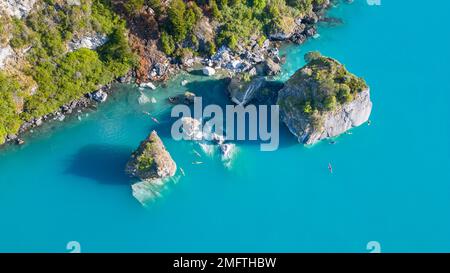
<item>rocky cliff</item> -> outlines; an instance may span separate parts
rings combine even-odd
[[[370,89],[363,80],[348,72],[343,65],[333,59],[317,55],[308,55],[309,63],[294,74],[279,92],[278,103],[280,107],[282,120],[302,144],[313,144],[323,139],[334,137],[345,132],[353,127],[359,126],[368,120],[372,109],[372,103],[370,99]]]
[[[3,12],[8,15],[19,19],[24,17],[28,15],[31,10],[32,10],[36,0],[1,0],[0,3],[0,13]]]
[[[300,44],[308,37],[314,36],[317,22],[327,20],[323,13],[331,6],[329,0],[293,1],[264,1],[257,4],[247,1],[236,1],[228,2],[171,0],[167,1],[89,0],[0,0],[0,83],[5,91],[0,98],[0,108],[7,109],[8,114],[0,118],[0,143],[16,139],[6,136],[19,136],[29,128],[31,123],[37,125],[48,116],[60,116],[60,112],[90,93],[115,80],[127,82],[135,78],[138,83],[166,80],[180,69],[191,69],[195,63],[211,69],[222,69],[231,75],[246,74],[252,77],[259,75],[258,66],[269,76],[279,73],[283,57],[278,54],[279,43],[272,40],[289,40]],[[237,92],[244,95],[244,103],[261,93],[264,89],[259,86],[251,92]]]
[[[177,168],[176,164],[169,153],[166,149],[163,143],[155,131],[152,131],[148,137],[143,141],[141,143],[139,147],[132,155],[126,167],[126,172],[133,176],[145,181],[156,181],[173,176],[175,173]]]

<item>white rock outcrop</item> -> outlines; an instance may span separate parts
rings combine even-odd
[[[5,67],[8,60],[9,59],[14,55],[14,52],[10,46],[9,45],[5,47],[0,47],[0,69],[2,69]]]
[[[145,83],[141,83],[139,86],[142,88],[149,88],[153,90],[157,89],[156,88],[156,87],[153,83],[149,82],[143,82]]]
[[[36,2],[36,0],[0,0],[0,13],[4,12],[7,15],[18,18],[19,19],[26,17],[32,11],[33,7]]]
[[[215,74],[215,72],[216,72],[214,68],[207,66],[202,69],[203,74],[207,76],[211,76]]]
[[[311,124],[310,119],[303,115],[290,113],[284,114],[283,119],[290,131],[298,138],[299,142],[306,144],[313,144],[323,139],[331,138],[339,135],[354,127],[359,126],[368,121],[372,108],[372,103],[370,99],[370,90],[368,89],[359,93],[353,101],[345,104],[333,111],[327,112],[321,117],[323,125],[320,129],[314,128]]]
[[[107,42],[107,38],[104,34],[96,33],[95,34],[91,34],[77,39],[74,39],[68,43],[68,45],[69,51],[73,51],[82,48],[86,48],[94,50],[102,45]]]

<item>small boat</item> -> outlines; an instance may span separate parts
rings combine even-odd
[[[368,120],[367,122],[367,126],[368,124],[370,127],[371,123],[371,120]]]
[[[352,135],[354,133],[350,132],[346,132],[347,135]]]
[[[191,163],[195,165],[203,164],[203,162],[199,161],[195,161],[193,162]]]
[[[185,176],[185,172],[184,172],[183,168],[180,167],[180,172],[181,172],[183,176]]]
[[[155,117],[151,117],[151,118],[155,123],[160,124],[160,123]]]
[[[151,114],[147,112],[144,111],[143,113],[149,116],[150,116],[150,117],[155,123],[160,124],[160,123],[155,117],[151,116]]]
[[[328,164],[328,168],[331,174],[332,172],[333,174],[333,169],[331,163]]]
[[[338,142],[334,141],[330,141],[329,143],[334,145],[335,144]]]
[[[199,157],[201,157],[201,154],[194,149],[193,152]]]

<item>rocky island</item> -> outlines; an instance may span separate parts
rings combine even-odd
[[[145,140],[141,142],[138,148],[132,155],[126,166],[126,172],[133,177],[138,178],[140,181],[131,185],[133,195],[141,204],[146,205],[148,201],[153,200],[155,196],[159,196],[160,192],[159,187],[165,184],[169,179],[175,175],[177,168],[177,166],[170,154],[166,149],[162,141],[157,134],[156,131],[152,131]]]
[[[169,153],[166,149],[163,143],[155,131],[152,131],[148,137],[143,141],[141,143],[139,147],[132,155],[126,167],[126,172],[131,175],[138,178],[143,181],[147,181],[151,182],[157,180],[168,178],[174,175],[177,168],[176,164]]]
[[[279,92],[278,97],[282,119],[292,133],[298,138],[299,142],[306,144],[313,144],[323,139],[334,137],[345,132],[353,127],[359,126],[368,120],[372,109],[372,103],[370,99],[370,90],[364,80],[347,71],[345,67],[334,59],[322,56],[317,52],[312,52],[305,55],[306,65],[300,69],[290,78]]]

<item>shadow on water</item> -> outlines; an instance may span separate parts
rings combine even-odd
[[[206,76],[203,74],[203,70],[201,69],[197,69],[193,70],[187,73],[191,74],[189,75],[198,76]]]
[[[221,107],[225,114],[225,109],[226,105],[234,105],[228,96],[226,89],[230,79],[225,78],[223,79],[211,79],[199,81],[191,81],[184,87],[198,96],[202,97],[202,104],[203,108],[210,104],[215,104]],[[298,145],[298,142],[294,135],[290,132],[283,122],[280,119],[279,124],[279,148],[289,147],[294,145]],[[166,138],[164,137],[171,138],[171,125],[179,118],[174,118],[170,116],[170,110],[160,119],[166,120],[167,122],[155,126],[154,128],[162,138]],[[242,140],[240,141],[232,141],[238,145],[259,145],[262,143],[268,143],[257,140]],[[283,83],[276,81],[268,81],[268,87],[276,93],[283,85]],[[276,103],[276,99],[270,98],[270,95],[267,102],[258,101],[254,101],[254,105],[270,105]],[[248,116],[247,115],[246,126],[246,130],[248,130],[249,126]],[[192,115],[194,112],[194,108],[191,104],[190,108]],[[268,120],[270,120],[270,111],[269,114]],[[259,123],[257,127],[259,131]],[[226,129],[226,124],[224,124],[224,125]]]
[[[131,179],[125,174],[125,166],[132,152],[132,148],[126,146],[114,145],[88,145],[83,147],[69,160],[69,164],[66,173],[95,180],[99,183],[117,185],[124,184],[126,185],[131,183]]]

